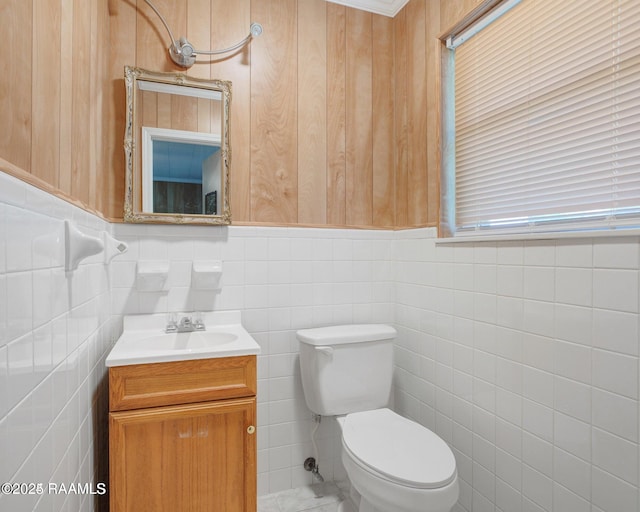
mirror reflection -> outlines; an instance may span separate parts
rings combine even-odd
[[[125,68],[128,101],[127,130],[125,136],[125,153],[127,157],[127,196],[125,200],[125,222],[154,222],[212,224],[230,224],[229,193],[229,153],[228,138],[230,83],[222,81],[208,81],[191,78],[182,74],[154,73],[136,68]]]
[[[217,198],[221,188],[221,165],[220,138],[216,136],[210,137],[205,134],[187,133],[188,139],[182,139],[183,132],[168,130],[154,129],[143,127],[143,212],[218,215]]]

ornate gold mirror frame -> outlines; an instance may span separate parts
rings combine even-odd
[[[229,142],[229,127],[231,92],[231,81],[195,79],[181,73],[162,73],[126,66],[125,71],[126,101],[126,119],[124,143],[125,159],[125,186],[124,221],[132,223],[211,224],[226,225],[232,223],[229,197],[231,148]],[[190,155],[194,153],[201,154],[200,160]]]

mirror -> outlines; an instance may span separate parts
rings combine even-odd
[[[125,222],[142,223],[221,224],[230,224],[229,183],[230,149],[229,144],[229,119],[231,92],[231,83],[227,81],[196,79],[181,73],[159,73],[128,66],[124,68],[127,102],[125,137]]]

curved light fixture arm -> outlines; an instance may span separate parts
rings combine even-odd
[[[210,55],[214,55],[226,53],[236,50],[244,46],[254,37],[261,35],[263,31],[262,25],[261,24],[253,22],[250,27],[250,31],[249,35],[242,40],[235,44],[227,48],[218,50],[194,50],[196,54]]]
[[[170,37],[172,47],[173,46],[175,46],[176,41],[169,26],[164,18],[158,10],[151,2],[150,0],[145,0],[145,1],[151,8],[154,11],[161,21],[166,29]]]
[[[175,39],[166,21],[150,0],[144,0],[157,15],[165,27],[171,40],[171,44],[169,47],[169,53],[172,60],[179,65],[187,68],[191,66],[195,63],[197,54],[210,55],[217,55],[231,52],[243,47],[254,37],[260,36],[263,31],[263,27],[258,23],[252,23],[250,27],[250,33],[243,39],[237,43],[227,48],[216,50],[196,50],[192,44],[183,36],[178,40]]]

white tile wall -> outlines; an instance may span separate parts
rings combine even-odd
[[[569,241],[434,244],[432,229],[398,233],[395,247],[397,344],[395,405],[398,410],[433,429],[452,445],[458,461],[462,495],[455,511],[523,512],[528,511],[580,512],[585,511],[630,512],[639,510],[639,359],[638,316],[640,245],[637,236]]]
[[[0,174],[0,454],[0,481],[87,482],[104,481],[106,402],[103,359],[120,331],[122,314],[241,308],[244,323],[264,349],[259,359],[259,494],[265,494],[309,483],[309,474],[300,467],[311,451],[312,418],[304,403],[298,371],[296,329],[345,322],[390,322],[399,329],[396,354],[395,408],[435,430],[455,448],[463,490],[456,511],[632,512],[638,510],[640,397],[638,324],[640,243],[637,238],[435,245],[432,230],[380,231],[250,227],[208,227],[111,225],[10,177]],[[129,244],[129,251],[106,267],[98,256],[87,261],[73,274],[64,273],[60,235],[64,218],[72,218],[84,231],[95,234],[106,228]],[[47,495],[18,498],[0,497],[1,510],[95,510],[92,496]],[[169,262],[169,291],[162,293],[137,292],[135,285],[136,261],[149,259]],[[321,471],[327,479],[342,478],[336,424],[325,418],[318,432]],[[197,259],[223,260],[223,275],[219,291],[195,290],[191,284],[191,263]]]
[[[129,243],[129,252],[112,262],[112,307],[115,314],[157,313],[171,311],[242,309],[243,324],[261,345],[262,353],[258,359],[258,483],[260,496],[312,482],[302,466],[305,458],[313,454],[311,442],[312,416],[304,403],[298,365],[298,344],[294,334],[297,329],[330,324],[373,321],[393,323],[395,318],[392,256],[394,233],[389,231],[375,231],[261,227],[162,226],[114,225],[114,236]],[[337,433],[337,427],[333,421],[325,419],[317,432],[320,471],[327,480],[341,477]],[[169,292],[137,292],[135,285],[136,261],[147,258],[169,262]],[[192,260],[222,260],[221,290],[195,290],[191,283]]]
[[[64,271],[64,219],[70,219],[84,232],[96,236],[103,230],[110,229],[108,223],[5,174],[0,174],[0,482],[27,483],[43,483],[44,493],[18,496],[0,495],[0,510],[23,511],[39,510],[76,512],[95,510],[99,504],[92,495],[52,494],[47,492],[49,482],[66,485],[107,482],[106,449],[106,393],[104,360],[115,335],[111,326],[108,272],[101,258],[96,256],[86,260],[73,274]]]

